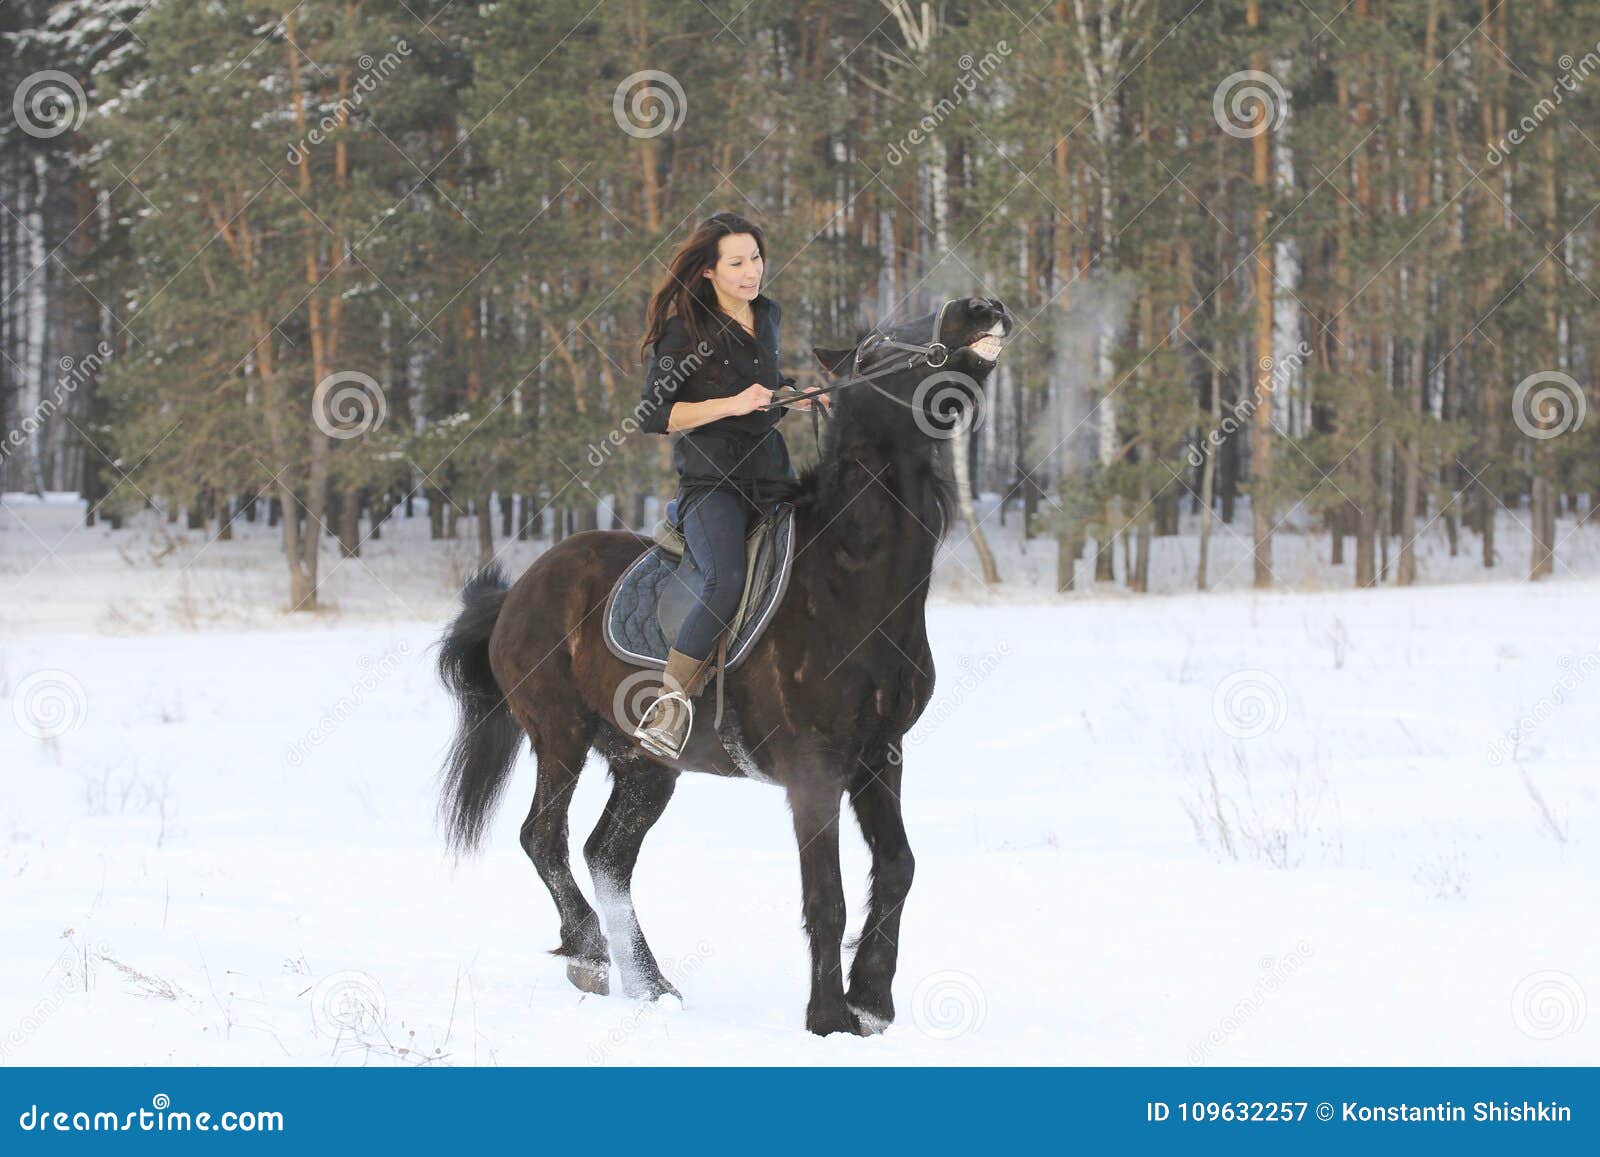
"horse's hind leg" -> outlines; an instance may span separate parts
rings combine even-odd
[[[622,980],[626,996],[654,1000],[665,993],[682,996],[663,975],[642,933],[631,897],[631,879],[645,835],[660,818],[674,792],[678,772],[634,754],[610,759],[614,787],[602,816],[583,847]]]
[[[568,830],[568,809],[588,753],[589,742],[575,724],[558,730],[550,725],[530,730],[537,762],[537,783],[531,809],[521,828],[520,842],[553,897],[560,916],[561,944],[550,952],[567,958],[567,977],[578,989],[603,995],[608,993],[609,953],[598,917],[580,890],[571,871]]]

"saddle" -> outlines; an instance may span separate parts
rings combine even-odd
[[[677,516],[677,499],[673,499],[652,534],[652,546],[623,572],[613,585],[606,602],[603,634],[608,650],[627,663],[646,668],[664,668],[669,651],[685,618],[697,603],[705,577],[687,547]],[[739,606],[719,641],[714,669],[718,691],[714,727],[720,727],[723,702],[723,675],[738,667],[771,621],[785,593],[794,559],[794,505],[782,500],[754,522],[747,534],[745,581]]]

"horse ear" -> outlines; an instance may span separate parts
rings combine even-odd
[[[855,354],[855,348],[825,349],[818,347],[813,347],[813,352],[824,369],[831,373],[836,373],[852,362]]]

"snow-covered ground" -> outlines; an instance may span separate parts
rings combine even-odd
[[[1563,562],[1553,582],[1523,584],[1509,559],[1497,582],[1364,591],[1053,596],[1053,543],[994,536],[1009,590],[981,605],[964,600],[972,556],[946,559],[928,619],[940,685],[908,744],[905,810],[918,868],[904,920],[897,1024],[883,1037],[816,1039],[802,1031],[807,969],[792,832],[782,795],[770,787],[689,775],[643,849],[635,896],[654,949],[686,1000],[647,1004],[577,993],[547,950],[557,941],[555,910],[515,838],[535,777],[525,755],[479,858],[452,865],[433,824],[434,776],[454,722],[429,651],[474,554],[471,541],[427,544],[399,527],[350,562],[326,555],[331,608],[314,616],[283,617],[284,574],[264,526],[226,543],[145,521],[122,533],[75,529],[76,506],[7,499],[0,527],[0,1063],[676,1064],[1600,1064],[1600,929],[1600,630],[1595,629],[1597,529],[1561,524]],[[593,759],[571,810],[575,850],[597,819],[608,785]],[[843,848],[854,932],[863,908],[867,858],[853,825]],[[1327,542],[1283,538],[1281,557],[1314,560]],[[1423,574],[1455,579],[1449,560],[1432,539]],[[1169,540],[1175,588],[1193,541]],[[1307,563],[1301,588],[1340,586]],[[514,572],[538,549],[524,544],[509,556]]]

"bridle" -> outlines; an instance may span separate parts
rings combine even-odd
[[[877,385],[874,379],[925,364],[932,368],[942,367],[949,359],[950,349],[941,341],[943,321],[947,309],[957,298],[950,298],[941,304],[935,316],[929,342],[920,344],[904,342],[891,338],[879,327],[874,327],[857,346],[852,367],[852,376],[843,381],[787,394],[759,408],[763,410],[792,404],[797,401],[839,391],[851,386],[866,383],[895,402],[904,402]],[[876,369],[864,372],[862,367],[873,354],[896,350],[908,352],[911,356],[904,360],[892,356]],[[820,438],[818,410],[824,408],[814,404],[811,408],[814,435]]]
[[[955,299],[944,300],[937,311],[930,336],[931,340],[926,344],[905,343],[890,338],[876,326],[858,345],[852,371],[859,373],[864,362],[870,355],[884,348],[890,348],[910,351],[920,356],[911,361],[906,368],[916,365],[920,359],[933,368],[940,368],[947,362],[949,355],[948,347],[940,340],[945,311]]]

